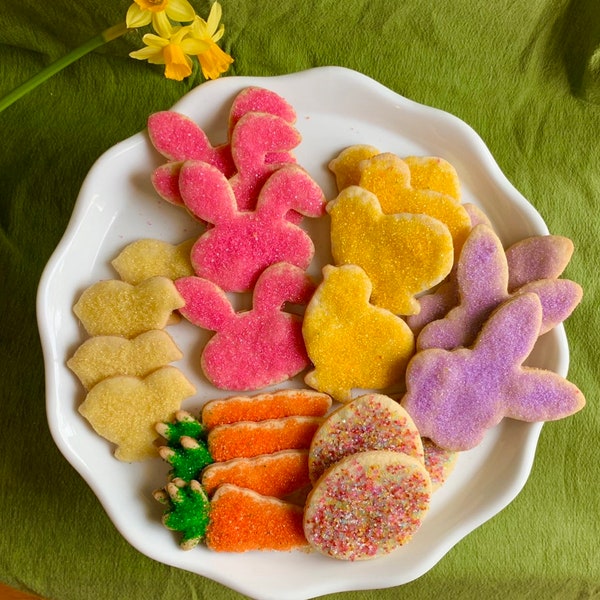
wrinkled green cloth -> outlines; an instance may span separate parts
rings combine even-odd
[[[577,250],[565,274],[584,286],[585,299],[565,325],[571,348],[570,379],[585,392],[588,406],[574,417],[544,426],[531,476],[522,493],[505,510],[461,541],[425,576],[400,588],[330,595],[337,600],[455,598],[468,599],[600,598],[600,507],[598,453],[600,418],[598,407],[598,251],[600,184],[600,4],[595,0],[350,0],[276,1],[222,0],[225,35],[221,44],[236,60],[228,75],[265,76],[284,74],[324,65],[339,65],[360,71],[413,100],[452,112],[472,126],[483,138],[510,181],[539,209],[551,232],[573,238]],[[65,230],[82,181],[95,160],[116,143],[143,129],[149,113],[171,107],[181,96],[203,80],[197,69],[183,84],[164,79],[161,68],[133,60],[127,53],[142,46],[140,32],[132,32],[88,55],[0,114],[0,274],[3,282],[0,336],[1,426],[0,451],[0,581],[54,600],[238,599],[241,595],[209,580],[153,561],[134,550],[112,525],[95,496],[54,445],[46,423],[43,362],[36,325],[35,300],[40,273]],[[129,2],[19,0],[4,3],[0,12],[0,96],[8,92],[40,69],[104,29],[123,20]],[[198,11],[207,15],[208,2],[195,2]]]

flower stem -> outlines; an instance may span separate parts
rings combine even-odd
[[[17,100],[54,75],[80,58],[106,43],[111,41],[123,35],[127,31],[127,27],[125,23],[121,23],[105,30],[59,59],[49,65],[40,72],[16,88],[2,99],[0,99],[0,112],[7,108]]]

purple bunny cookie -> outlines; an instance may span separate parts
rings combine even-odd
[[[461,348],[450,351],[439,349],[430,349],[417,353],[408,365],[406,376],[407,391],[401,403],[411,416],[421,435],[429,438],[437,445],[448,450],[459,451],[471,449],[481,442],[487,430],[496,425],[505,417],[531,422],[561,419],[578,411],[585,405],[585,397],[576,386],[552,371],[522,366],[537,340],[542,320],[542,307],[539,299],[534,293],[525,293],[514,296],[499,306],[485,324],[472,349]]]

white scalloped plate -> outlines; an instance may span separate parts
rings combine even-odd
[[[76,410],[85,393],[64,363],[86,337],[71,308],[84,289],[100,279],[117,278],[109,263],[127,243],[145,236],[177,243],[199,232],[185,211],[159,200],[148,179],[154,167],[165,161],[150,145],[145,131],[121,142],[101,156],[86,177],[66,232],[43,273],[38,292],[38,320],[45,358],[48,420],[54,440],[66,458],[92,488],[119,532],[139,551],[156,560],[208,577],[257,600],[299,600],[340,591],[380,588],[404,584],[426,573],[461,539],[503,509],[520,492],[529,475],[541,426],[506,420],[488,434],[480,447],[460,455],[456,470],[442,489],[435,493],[428,516],[411,542],[385,558],[355,563],[337,561],[312,552],[227,554],[212,552],[201,546],[187,553],[178,547],[178,536],[160,525],[161,506],[151,497],[151,491],[164,485],[167,466],[159,459],[129,465],[115,460],[112,445],[97,436]],[[326,164],[345,147],[362,142],[401,155],[439,155],[453,163],[462,181],[464,201],[475,202],[488,214],[506,246],[528,235],[549,233],[540,215],[506,179],[480,137],[459,118],[406,99],[365,76],[343,68],[323,67],[295,74],[266,78],[230,77],[203,84],[184,97],[172,108],[191,117],[205,130],[214,144],[225,141],[228,109],[235,94],[251,85],[269,88],[287,99],[298,112],[297,126],[304,140],[295,152],[299,163],[320,183],[329,199],[335,196],[334,182]],[[199,331],[184,321],[168,329],[186,355],[177,364],[197,387],[197,396],[184,402],[183,407],[192,411],[210,398],[226,395],[209,386],[198,372]],[[530,362],[567,376],[568,346],[562,325],[540,338]],[[310,225],[320,248],[311,269],[316,275],[329,258],[323,225]],[[302,387],[301,379],[288,384]]]

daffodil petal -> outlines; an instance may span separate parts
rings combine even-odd
[[[143,36],[142,40],[146,45],[155,47],[161,49],[165,47],[170,43],[169,40],[151,33],[148,33]]]
[[[195,11],[191,4],[186,0],[170,0],[166,10],[166,14],[175,21],[186,22],[190,22],[194,20],[195,15]]]
[[[217,30],[222,16],[222,8],[219,2],[214,2],[209,13],[207,21],[207,25],[209,33],[212,37]]]
[[[156,55],[162,55],[162,49],[149,46],[143,48],[129,53],[129,57],[140,60],[148,60]]]
[[[151,21],[151,13],[147,11],[142,10],[136,3],[130,5],[126,14],[126,24],[128,28],[137,28],[142,27],[148,25]]]
[[[151,18],[153,27],[156,32],[160,37],[169,39],[174,33],[174,29],[166,13],[164,12],[159,12],[157,13],[153,13]]]
[[[214,42],[218,42],[223,36],[225,29],[223,24],[219,28],[211,37]]]

